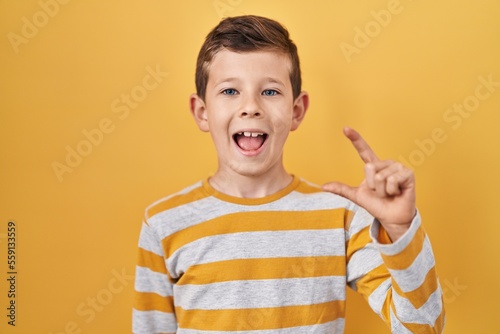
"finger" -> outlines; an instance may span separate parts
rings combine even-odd
[[[360,134],[353,129],[345,126],[344,130],[344,134],[351,142],[357,151],[361,158],[365,163],[377,161],[379,160],[374,152],[367,143],[361,136]]]
[[[365,178],[366,184],[370,190],[375,190],[375,178],[376,172],[375,165],[372,163],[367,163],[364,168],[365,172]]]
[[[375,177],[375,191],[379,197],[385,197],[390,195],[387,192],[388,180],[392,175],[391,181],[394,182],[394,175],[400,170],[398,165],[390,161],[384,161],[384,166],[377,171]],[[381,163],[377,165],[382,165]],[[391,188],[392,190],[392,185]]]
[[[396,162],[388,161],[383,162],[389,164],[378,171],[375,176],[375,190],[379,196],[393,196],[401,194],[401,189],[404,183],[408,176],[405,167],[401,164]]]
[[[401,194],[401,187],[402,175],[398,174],[392,174],[387,177],[386,190],[387,195],[392,196],[396,196]]]
[[[386,189],[387,194],[391,196],[396,196],[401,194],[403,190],[408,188],[409,185],[413,183],[414,178],[413,173],[411,170],[405,168],[398,172],[388,176],[387,180]]]
[[[355,203],[358,204],[356,196],[357,192],[357,188],[354,188],[345,184],[337,182],[331,182],[322,186],[322,190],[330,192],[339,195],[346,198]]]
[[[389,160],[385,160],[383,161],[379,161],[366,163],[364,168],[365,172],[365,178],[367,186],[372,190],[376,190],[375,180],[376,174],[382,170],[389,167],[393,162]]]

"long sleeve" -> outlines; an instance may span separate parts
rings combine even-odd
[[[175,333],[177,329],[173,299],[173,286],[168,274],[166,267],[164,254],[161,242],[151,226],[144,222],[141,231],[139,239],[139,248],[138,261],[136,269],[135,287],[135,291],[132,323],[133,329],[133,333],[140,334]]]
[[[348,232],[347,252],[348,262],[348,279],[349,285],[366,299],[371,307],[390,327],[393,333],[442,333],[444,327],[445,317],[442,294],[435,268],[435,261],[430,242],[422,227],[419,214],[415,216],[410,228],[401,238],[394,243],[386,243],[389,238],[379,223],[361,209],[353,216]]]

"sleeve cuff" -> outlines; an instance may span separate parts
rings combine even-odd
[[[378,220],[374,219],[374,220],[370,228],[370,236],[373,242],[378,249],[382,254],[390,256],[398,254],[406,248],[414,238],[416,233],[420,227],[421,223],[421,219],[418,209],[415,215],[408,230],[397,241],[393,243],[385,243],[380,241],[389,241],[388,237],[381,224]],[[379,240],[379,235],[381,237]]]

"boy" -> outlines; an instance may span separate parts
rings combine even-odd
[[[329,183],[320,188],[286,172],[282,162],[283,148],[289,132],[298,128],[308,108],[309,96],[301,90],[300,66],[296,48],[284,27],[272,20],[255,16],[225,18],[207,37],[198,57],[196,73],[197,94],[190,96],[190,108],[199,129],[210,133],[218,155],[218,170],[210,178],[153,204],[147,209],[139,241],[139,259],[135,282],[136,296],[133,312],[133,332],[139,333],[343,333],[347,285],[363,295],[373,309],[390,327],[393,333],[441,333],[444,325],[442,294],[436,274],[431,246],[420,224],[420,218],[415,206],[414,176],[410,170],[395,162],[379,160],[359,134],[348,127],[343,130],[365,163],[365,179],[357,189],[340,183]]]

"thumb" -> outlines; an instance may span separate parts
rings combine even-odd
[[[351,201],[356,203],[356,200],[357,188],[352,187],[348,185],[338,182],[331,182],[323,185],[322,188],[325,192],[326,191],[339,195],[348,199]]]

